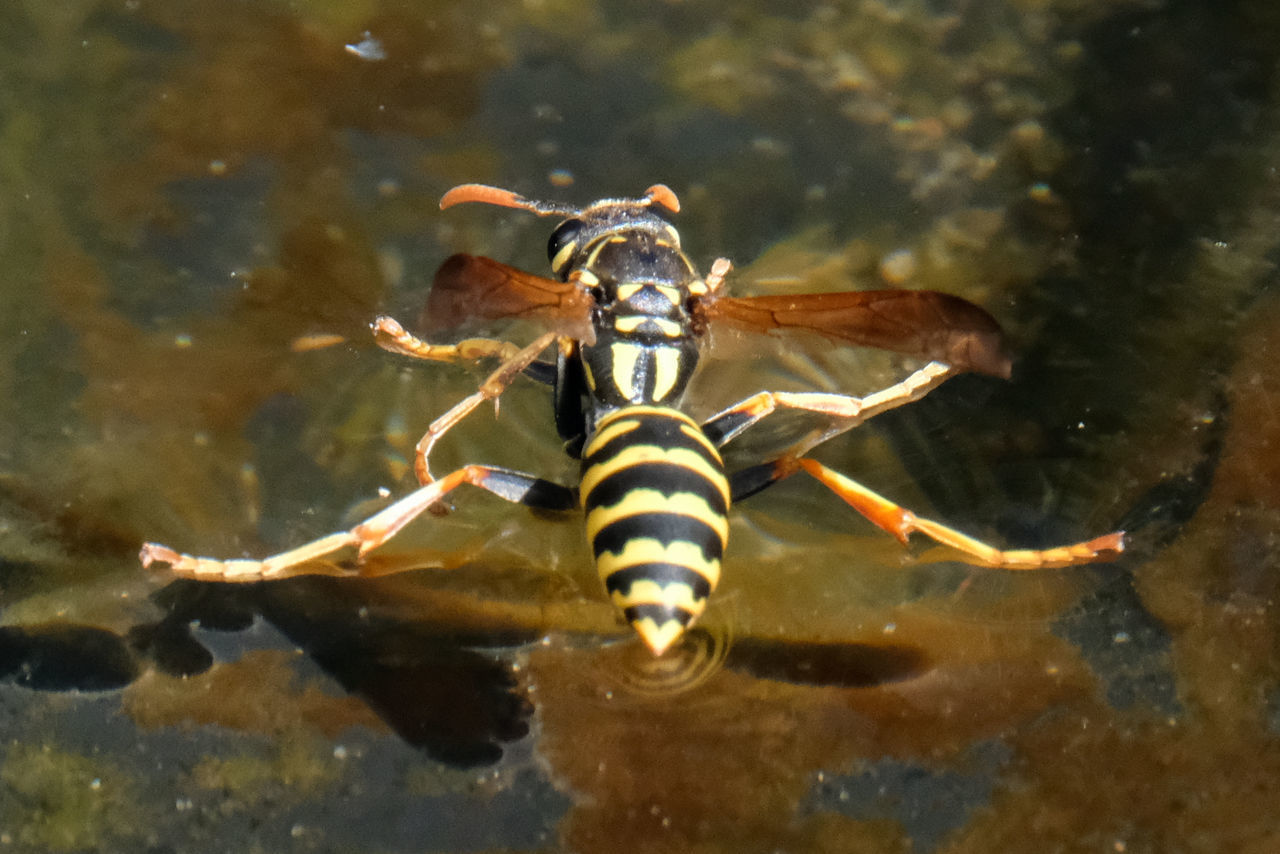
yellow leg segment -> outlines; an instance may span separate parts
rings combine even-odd
[[[490,487],[489,479],[501,480],[504,473],[484,465],[468,465],[407,495],[347,531],[334,533],[293,549],[261,560],[243,559],[222,560],[183,554],[163,545],[149,542],[143,545],[139,556],[144,569],[156,563],[168,564],[172,572],[179,576],[211,581],[247,582],[286,577],[297,573],[290,571],[303,564],[324,557],[347,547],[357,547],[357,560],[385,543],[411,521],[452,490],[465,483],[488,489],[511,499],[511,490]]]
[[[793,459],[779,462],[784,469],[802,469],[829,488],[874,524],[893,535],[906,546],[910,533],[921,533],[966,555],[966,561],[978,566],[1011,570],[1032,570],[1109,561],[1117,558],[1124,551],[1124,532],[1115,532],[1084,542],[1038,550],[1000,550],[940,523],[917,515],[849,478],[811,459]]]
[[[556,339],[558,333],[548,332],[507,358],[481,385],[479,390],[461,401],[434,421],[416,445],[414,470],[420,484],[426,485],[434,480],[429,470],[429,454],[437,441],[485,400],[494,400],[496,409],[498,398],[518,375],[535,360],[540,353]]]
[[[435,345],[421,340],[404,329],[400,323],[388,316],[379,316],[371,325],[376,343],[385,350],[418,359],[447,362],[466,361],[476,361],[487,358],[510,359],[521,351],[516,344],[500,340],[479,338],[467,339],[451,345]]]
[[[800,457],[818,445],[857,426],[874,416],[920,399],[960,371],[940,362],[931,362],[898,383],[864,397],[818,392],[780,392],[762,391],[719,413],[703,425],[709,434],[720,436],[717,444],[722,445],[780,408],[805,410],[830,416],[838,420],[829,428],[811,433],[790,449],[791,456]]]
[[[429,455],[436,441],[485,400],[496,400],[512,381],[558,336],[553,332],[546,333],[524,348],[509,342],[492,339],[466,339],[453,345],[434,345],[420,339],[408,332],[397,320],[385,315],[375,319],[371,326],[377,344],[385,350],[414,358],[435,361],[476,361],[487,358],[501,358],[503,362],[484,382],[478,391],[460,402],[434,421],[416,445],[414,471],[420,485],[430,484],[434,479],[429,470]]]

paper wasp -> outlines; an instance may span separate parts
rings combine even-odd
[[[501,363],[475,392],[434,421],[418,444],[414,464],[420,487],[354,527],[263,560],[217,560],[188,556],[151,542],[142,547],[142,564],[166,563],[179,575],[219,581],[246,581],[293,575],[302,564],[352,546],[360,559],[463,483],[471,484],[513,502],[555,511],[582,507],[599,574],[615,605],[656,656],[661,654],[698,618],[719,578],[731,504],[799,471],[806,472],[903,544],[916,531],[958,551],[974,566],[1022,570],[1113,560],[1124,548],[1123,532],[1044,550],[1000,550],[932,520],[920,517],[805,455],[813,446],[880,413],[918,399],[957,373],[973,371],[1004,378],[1011,373],[999,326],[986,311],[958,297],[931,291],[890,290],[779,296],[728,297],[724,281],[731,264],[719,258],[703,278],[681,248],[678,232],[660,213],[676,214],[680,204],[670,188],[656,184],[637,199],[604,199],[585,207],[536,201],[496,187],[466,183],[444,194],[441,209],[471,201],[562,217],[547,246],[554,279],[537,276],[484,257],[460,254],[446,260],[436,275],[425,315],[437,329],[471,320],[528,319],[543,325],[546,331],[525,347],[494,339],[468,339],[452,345],[428,344],[385,315],[371,325],[382,347],[410,357],[443,361],[495,359]],[[702,340],[712,323],[775,334],[813,332],[835,342],[880,348],[933,360],[901,381],[866,397],[816,392],[758,392],[699,424],[678,407],[699,358]],[[427,466],[433,444],[480,404],[497,398],[522,373],[552,385],[555,423],[569,453],[583,462],[576,488],[495,466],[471,463],[436,480]],[[718,451],[722,446],[779,408],[825,415],[836,426],[805,437],[773,460],[728,474]],[[538,360],[554,345],[555,363]]]

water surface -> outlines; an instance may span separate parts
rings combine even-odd
[[[0,848],[18,851],[568,851],[1265,852],[1280,845],[1276,589],[1280,502],[1280,314],[1274,272],[1280,230],[1276,74],[1280,16],[1269,2],[756,2],[208,3],[10,3],[0,14],[0,465]],[[436,207],[445,189],[469,180],[578,204],[666,183],[681,196],[684,246],[702,268],[727,255],[739,294],[901,286],[943,289],[982,304],[1004,324],[1017,357],[1011,382],[966,376],[821,448],[819,459],[918,511],[1010,548],[1055,545],[1127,528],[1132,547],[1116,564],[1029,574],[975,571],[917,542],[907,553],[813,482],[787,481],[738,508],[722,588],[684,656],[653,663],[617,621],[591,569],[578,522],[536,515],[483,494],[457,493],[454,513],[416,523],[378,558],[379,579],[309,577],[261,585],[206,585],[143,572],[135,555],[145,539],[217,557],[263,556],[351,524],[412,487],[411,448],[426,424],[484,378],[479,367],[413,364],[375,348],[366,325],[381,312],[415,325],[435,266],[460,250],[541,272],[550,223],[510,210]],[[911,365],[816,344],[718,341],[687,406],[703,417],[760,388],[870,392]],[[433,461],[439,471],[481,460],[571,482],[542,386],[524,382],[450,434]],[[783,419],[729,454],[748,464],[797,426]],[[526,342],[537,330],[512,324],[480,331]]]

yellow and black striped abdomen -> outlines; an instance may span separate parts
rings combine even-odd
[[[616,605],[655,654],[660,654],[687,629],[705,608],[706,600],[719,579],[721,558],[728,538],[729,487],[718,452],[696,423],[678,410],[655,406],[625,406],[602,417],[584,450],[581,498],[586,514],[587,535],[595,555],[599,574]]]

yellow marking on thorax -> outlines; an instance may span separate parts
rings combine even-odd
[[[678,338],[682,332],[681,326],[678,322],[665,318],[642,315],[628,315],[615,318],[614,326],[617,331],[624,334],[635,332],[641,326],[646,323],[653,323],[665,337]]]
[[[680,305],[683,295],[679,287],[649,283],[624,282],[616,285],[616,293],[619,300],[629,300],[646,288],[650,288],[654,290],[673,306]]]
[[[580,486],[580,494],[584,502],[594,487],[605,477],[635,465],[656,462],[680,466],[695,471],[719,490],[728,506],[730,498],[728,483],[723,473],[712,466],[701,454],[687,448],[668,448],[647,444],[639,444],[622,450],[607,461],[589,466],[583,474]]]
[[[584,268],[578,268],[571,277],[574,280],[587,287],[593,287],[599,284],[599,277],[593,272]]]
[[[629,300],[646,286],[639,283],[621,283],[616,286],[617,298],[621,301]]]
[[[653,287],[665,298],[673,305],[680,305],[682,297],[681,289],[676,287],[664,285],[654,285]]]
[[[612,380],[620,395],[627,399],[634,399],[637,395],[634,382],[636,365],[642,353],[642,347],[623,342],[619,342],[610,345],[612,368]]]
[[[589,254],[583,266],[587,268],[595,267],[600,253],[606,244],[606,241],[598,241]]]
[[[727,546],[729,525],[727,517],[715,511],[704,498],[692,493],[678,493],[668,496],[656,489],[642,487],[629,490],[617,504],[593,509],[587,516],[586,524],[588,541],[593,542],[597,533],[606,525],[619,519],[647,513],[665,513],[691,517],[703,522],[713,529],[721,541],[722,548]]]
[[[653,351],[655,370],[654,379],[653,400],[663,401],[674,388],[679,375],[681,354],[678,349],[670,347],[657,347]]]
[[[704,558],[701,547],[692,543],[676,541],[666,545],[654,538],[633,538],[626,543],[621,554],[605,551],[597,560],[598,576],[604,581],[614,573],[630,567],[650,563],[667,563],[685,567],[702,576],[713,590],[717,584],[720,576],[720,560]]]

